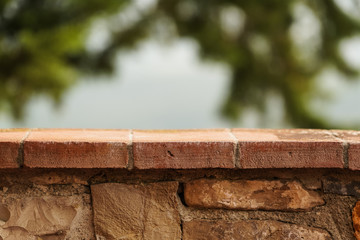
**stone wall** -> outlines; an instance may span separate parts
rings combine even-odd
[[[358,132],[301,130],[238,130],[144,131],[112,130],[32,130],[14,129],[0,131],[0,239],[9,240],[116,239],[226,239],[335,239],[360,239],[360,180],[357,147],[360,142]]]

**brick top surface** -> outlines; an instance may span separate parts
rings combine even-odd
[[[26,140],[28,142],[86,142],[90,143],[103,142],[101,143],[108,142],[121,142],[130,143],[130,130],[109,130],[87,129],[35,129],[37,130],[32,130]]]
[[[239,141],[260,142],[265,142],[269,141],[276,142],[322,142],[333,141],[337,142],[339,141],[330,131],[326,130],[301,129],[300,129],[233,129],[232,132],[237,137]]]
[[[156,130],[158,131],[150,130],[135,130],[133,134],[133,141],[136,142],[224,142],[235,141],[231,134],[229,130],[223,129],[204,129],[202,130]]]
[[[354,143],[360,143],[360,131],[348,131],[336,130],[332,130],[333,135],[347,142]]]
[[[160,169],[228,168],[239,169],[256,168],[260,169],[283,168],[348,168],[352,170],[360,170],[360,131],[295,129],[210,129],[188,130],[113,130],[79,129],[2,129],[0,133],[0,168],[95,168]]]
[[[0,142],[13,142],[20,143],[25,137],[28,133],[29,130],[27,129],[0,129]]]

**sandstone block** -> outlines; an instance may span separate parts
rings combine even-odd
[[[286,210],[290,211],[301,210],[308,210],[316,206],[323,205],[325,201],[315,192],[304,189],[301,184],[296,181],[288,181],[246,180],[230,181],[228,180],[201,179],[185,183],[184,194],[186,204],[191,207],[206,208],[221,208],[230,209],[253,210],[257,209],[266,210]]]
[[[20,227],[9,227],[7,228],[0,228],[0,239],[9,240],[39,240],[37,237],[31,234],[25,230]]]
[[[0,204],[0,221],[7,222],[10,217],[10,211],[2,204]]]
[[[251,240],[299,240],[303,239],[320,240],[330,240],[332,239],[328,232],[321,229],[307,227],[275,221],[267,220],[226,221],[222,220],[191,220],[193,221],[184,222],[183,227],[183,240],[215,240],[219,239],[226,240],[244,240],[242,239]]]
[[[352,213],[352,217],[353,225],[355,233],[355,236],[357,240],[360,240],[360,201],[358,201],[353,209]]]
[[[177,203],[176,194],[178,187],[178,182],[162,182],[143,185],[132,185],[116,183],[109,183],[93,185],[91,186],[94,214],[94,224],[97,239],[115,240],[120,239],[142,239],[146,240],[177,239],[181,239],[180,218],[177,208]]]
[[[18,240],[28,240],[49,239],[53,240],[74,239],[94,239],[94,233],[91,221],[92,214],[90,207],[86,202],[89,202],[89,195],[87,195],[88,200],[84,199],[87,196],[77,196],[59,197],[55,196],[33,197],[29,197],[18,199],[8,199],[7,208],[10,212],[10,217],[4,224],[0,226],[0,239],[7,240],[17,239]]]

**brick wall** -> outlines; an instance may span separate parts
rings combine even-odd
[[[0,239],[8,240],[115,239],[272,239],[360,239],[360,191],[360,132],[329,130],[273,130],[229,129],[165,131],[65,129],[12,129],[0,131]]]

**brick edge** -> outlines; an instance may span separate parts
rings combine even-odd
[[[40,141],[29,140],[29,134],[39,129],[28,129],[21,140],[14,143],[13,139],[6,137],[4,133],[19,131],[15,129],[0,130],[0,146],[6,147],[6,143],[17,144],[18,152],[16,159],[6,159],[0,158],[1,169],[34,168],[42,169],[55,168],[70,168],[79,169],[98,168],[102,169],[111,168],[132,170],[139,169],[207,169],[211,168],[236,169],[278,169],[287,168],[294,169],[330,168],[360,170],[360,132],[331,130],[285,129],[276,130],[268,129],[210,129],[188,130],[162,130],[148,131],[126,130],[114,130],[114,134],[126,131],[126,138],[107,141],[93,136],[90,140],[86,139],[88,133],[95,131],[101,137],[103,132],[109,135],[109,130],[86,130],[72,129],[68,130],[55,129],[58,134],[65,130],[72,138],[54,141],[53,129],[47,129]],[[83,157],[76,163],[68,163],[69,154],[76,154],[81,152]],[[101,151],[99,147],[89,154],[89,145],[99,146],[110,145],[108,150]],[[179,155],[178,159],[172,158],[164,154],[174,154],[164,151],[170,146]],[[35,159],[40,159],[44,155],[53,156],[56,161],[39,161],[35,163]],[[39,147],[33,152],[27,151],[27,147],[35,142]],[[64,147],[56,152],[47,146],[53,145],[55,143]],[[120,151],[122,155],[110,154],[115,151]],[[6,162],[17,161],[15,165],[6,164]],[[114,156],[110,162],[105,157]],[[163,149],[164,153],[159,153],[157,149]],[[154,157],[158,160],[150,162]],[[144,163],[145,156],[145,164],[140,164],[140,160]],[[351,133],[351,139],[347,136]],[[186,134],[190,134],[187,140]],[[81,146],[87,146],[86,150]]]

